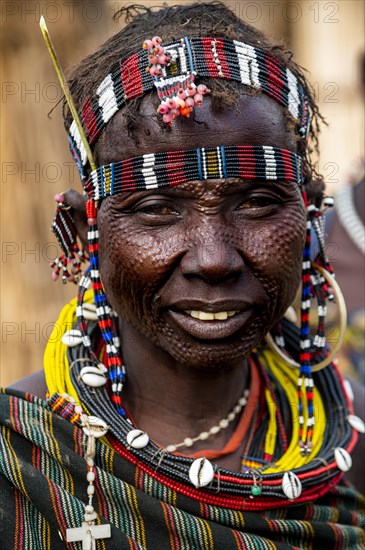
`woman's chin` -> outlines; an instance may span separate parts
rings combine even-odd
[[[168,354],[176,361],[180,364],[195,370],[206,371],[210,372],[225,369],[229,369],[241,364],[255,346],[259,344],[266,332],[265,330],[258,330],[254,323],[248,330],[243,333],[241,331],[237,331],[224,337],[212,338],[215,328],[208,328],[207,332],[208,338],[198,338],[190,334],[178,335],[175,331],[167,330],[165,324],[165,330],[161,330],[157,343],[162,350]],[[195,326],[192,330],[197,332],[202,331],[202,337],[205,333],[205,328]],[[226,327],[227,333],[231,330]]]

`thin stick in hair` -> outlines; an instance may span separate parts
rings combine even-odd
[[[93,171],[96,167],[90,147],[85,135],[84,131],[71,95],[67,82],[60,64],[52,42],[49,33],[44,17],[42,15],[39,22],[40,27],[54,66],[55,70],[66,100],[71,112],[80,135],[90,166]]]

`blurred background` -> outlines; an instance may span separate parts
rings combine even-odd
[[[49,30],[64,69],[68,68],[96,49],[112,34],[120,28],[121,22],[113,23],[113,14],[120,8],[132,2],[115,1],[59,0],[39,2],[1,0],[1,200],[1,346],[0,385],[4,386],[41,368],[44,348],[61,307],[76,295],[76,286],[52,282],[49,264],[59,252],[49,229],[55,206],[53,195],[70,187],[80,188],[77,171],[68,152],[66,135],[61,118],[60,102],[62,95],[38,25],[41,13],[45,16]],[[277,41],[285,41],[300,65],[306,68],[328,126],[322,128],[320,157],[317,162],[332,193],[348,181],[356,163],[363,156],[364,140],[364,110],[361,85],[361,65],[364,52],[364,2],[360,0],[315,1],[309,0],[283,1],[255,1],[238,0],[225,2],[236,14]],[[143,5],[154,6],[161,2],[144,0]],[[185,3],[174,0],[170,4]],[[339,251],[334,245],[333,255]]]

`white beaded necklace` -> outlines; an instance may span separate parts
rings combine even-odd
[[[353,242],[362,253],[365,254],[365,227],[355,208],[353,197],[353,187],[347,186],[339,190],[336,196],[336,210],[339,221],[346,232]]]
[[[216,435],[222,430],[227,428],[233,421],[247,403],[249,392],[247,388],[239,399],[237,403],[228,414],[226,417],[220,420],[218,424],[213,426],[208,430],[203,432],[192,438],[188,437],[179,443],[166,446],[162,451],[172,453],[183,447],[191,448],[197,441],[205,441],[212,435]],[[149,438],[147,434],[141,430],[137,429],[132,429],[127,435],[127,443],[133,448],[140,449],[146,446],[149,442]]]
[[[226,417],[219,421],[217,425],[212,426],[208,431],[204,431],[195,437],[191,438],[186,438],[181,442],[173,445],[169,445],[164,449],[171,454],[181,447],[185,447],[189,448],[193,446],[196,442],[200,441],[204,441],[208,439],[211,435],[215,435],[219,433],[222,429],[226,429],[234,420],[241,411],[243,407],[247,404],[247,400],[249,395],[249,391],[250,390],[246,389],[242,397],[240,397],[237,403],[229,413]]]

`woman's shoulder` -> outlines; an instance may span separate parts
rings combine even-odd
[[[43,370],[40,370],[16,382],[8,387],[11,389],[15,389],[21,391],[30,393],[42,399],[44,399],[47,393],[47,389],[44,372]]]

